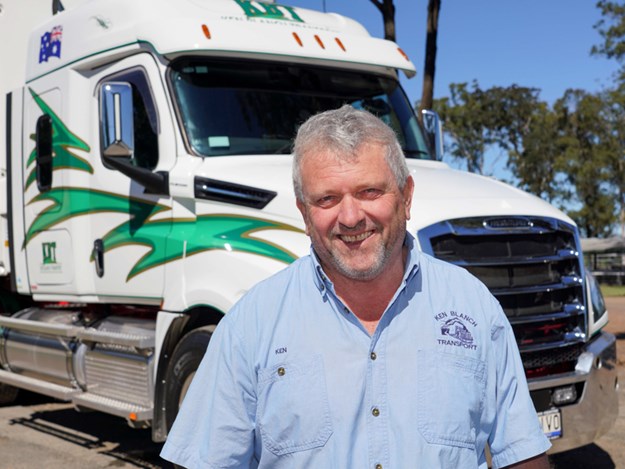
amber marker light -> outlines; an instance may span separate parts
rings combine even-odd
[[[210,40],[211,38],[211,36],[209,28],[204,24],[202,24],[202,30],[206,38]]]
[[[398,47],[397,49],[398,51],[402,56],[403,57],[408,61],[410,60],[406,53],[400,48]]]
[[[133,421],[137,421],[137,414],[135,412],[131,412],[129,415],[129,420]]]
[[[335,39],[336,42],[343,51],[346,52],[346,49],[343,44],[341,40],[337,37]]]
[[[301,47],[303,47],[303,43],[302,41],[296,32],[293,32],[292,34],[296,41],[299,45]]]
[[[320,45],[322,49],[325,49],[325,47],[322,41],[318,35],[315,35],[314,37],[319,45]]]

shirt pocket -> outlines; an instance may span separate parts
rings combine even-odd
[[[485,380],[485,364],[482,360],[465,356],[429,350],[419,350],[417,364],[417,420],[419,431],[428,443],[468,448],[474,448],[482,414],[486,387]]]
[[[298,451],[308,450],[325,445],[333,431],[324,373],[322,356],[317,355],[308,359],[297,361],[287,361],[259,371],[259,386],[257,422],[264,446],[278,456]]]

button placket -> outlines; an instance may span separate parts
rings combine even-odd
[[[367,360],[367,374],[369,401],[368,432],[370,467],[376,469],[388,464],[389,453],[388,414],[385,409],[387,408],[387,382],[386,367],[384,356],[386,334],[377,330],[372,339]]]

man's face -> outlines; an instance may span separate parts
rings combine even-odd
[[[409,217],[414,182],[410,176],[401,191],[384,157],[384,149],[381,145],[365,144],[358,151],[356,160],[341,161],[329,153],[308,154],[303,159],[301,169],[304,202],[297,203],[306,224],[306,232],[311,238],[313,246],[327,275],[333,280],[336,275],[355,280],[372,280],[385,272],[388,267],[402,261],[402,248],[405,235],[406,221]]]

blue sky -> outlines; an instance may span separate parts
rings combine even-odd
[[[442,0],[439,28],[435,97],[449,96],[449,83],[469,82],[476,79],[481,87],[520,85],[541,89],[540,98],[551,103],[561,97],[567,88],[579,88],[593,92],[610,85],[610,77],[617,67],[615,63],[603,58],[590,56],[590,48],[602,40],[593,25],[601,18],[593,0],[528,0],[522,1],[500,0]],[[427,0],[395,0],[397,41],[417,67],[418,75],[411,80],[401,79],[412,104],[420,98],[425,45],[425,31],[427,8]],[[278,3],[320,10],[339,13],[359,20],[373,36],[383,37],[382,14],[367,0],[282,0]]]

